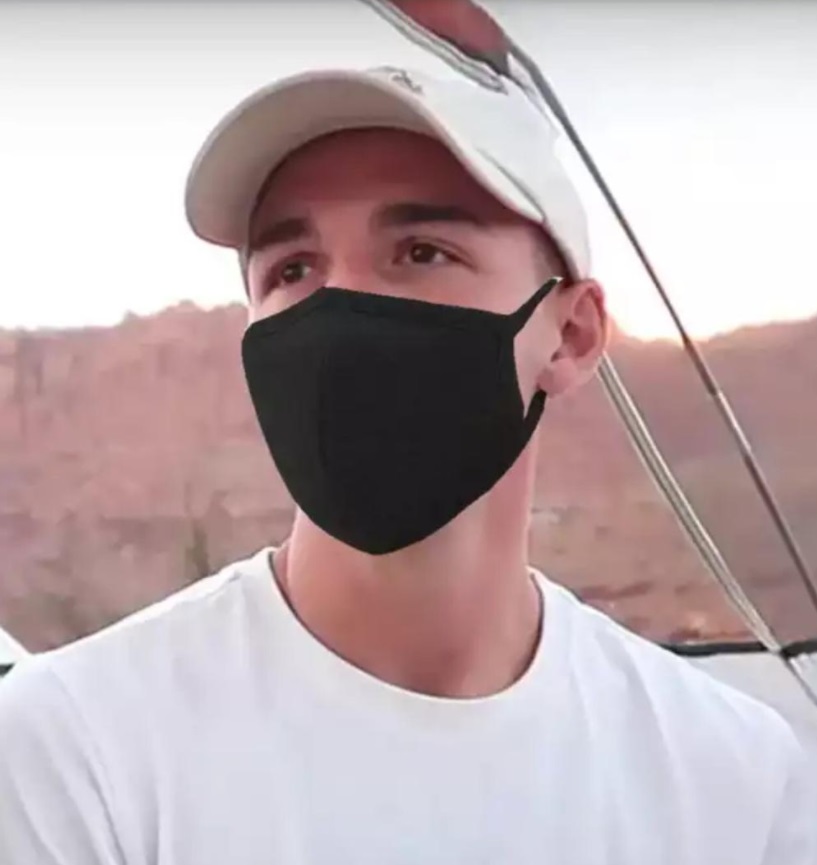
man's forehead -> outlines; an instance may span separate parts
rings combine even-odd
[[[399,155],[406,159],[415,156],[423,160],[434,159],[445,161],[455,158],[450,148],[440,139],[427,133],[393,126],[365,126],[333,130],[313,137],[292,150],[279,167],[279,171],[288,165],[297,164],[307,160],[316,161],[328,160],[328,165],[333,160],[349,155],[353,157],[361,151],[370,155],[381,154],[386,158]]]
[[[281,232],[294,233],[297,221],[302,223],[321,211],[342,208],[365,214],[376,227],[386,227],[422,222],[455,222],[482,225],[520,220],[486,190],[459,162],[441,142],[415,133],[391,129],[363,129],[333,133],[306,144],[270,172],[257,197],[249,227],[254,246],[258,246],[255,235],[276,223],[290,223],[281,227]]]
[[[389,185],[415,191],[415,197],[426,197],[437,192],[447,197],[493,198],[442,142],[424,135],[397,129],[369,128],[336,132],[314,139],[298,148],[270,171],[256,198],[258,206],[264,205],[266,199],[315,198],[338,196],[348,200],[365,196],[375,187],[382,189]]]

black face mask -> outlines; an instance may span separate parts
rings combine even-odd
[[[243,338],[242,353],[248,387],[264,438],[283,480],[296,503],[315,524],[345,544],[371,554],[384,554],[406,547],[431,535],[492,488],[514,463],[530,439],[544,410],[545,392],[537,392],[526,412],[520,392],[514,354],[514,338],[559,279],[553,279],[540,288],[521,308],[511,315],[326,287],[291,308],[250,325]]]

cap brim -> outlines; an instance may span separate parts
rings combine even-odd
[[[266,177],[291,153],[315,138],[344,129],[383,127],[403,129],[439,138],[477,180],[509,208],[534,221],[541,221],[543,214],[531,197],[522,189],[457,126],[455,119],[443,115],[456,113],[437,110],[414,93],[409,85],[359,71],[329,70],[294,76],[256,92],[230,112],[207,138],[194,161],[187,183],[185,201],[187,218],[196,235],[215,244],[240,249],[245,243],[252,209]]]

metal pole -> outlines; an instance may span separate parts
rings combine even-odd
[[[682,341],[683,346],[721,417],[736,443],[749,474],[764,503],[783,542],[793,561],[811,602],[817,611],[817,583],[791,529],[756,457],[747,436],[740,425],[728,400],[697,346],[688,333],[677,311],[644,249],[592,157],[584,145],[563,107],[537,65],[515,44],[511,43],[512,53],[529,74],[549,109],[560,122],[617,219],[639,258],[673,321]]]
[[[698,374],[739,448],[745,464],[793,560],[811,601],[817,611],[817,585],[746,437],[715,377],[691,338],[642,246],[563,107],[538,66],[504,31],[507,69],[499,69],[488,54],[476,57],[437,33],[431,31],[388,0],[360,0],[388,21],[409,39],[439,57],[459,72],[487,86],[493,86],[498,78],[509,77],[525,91],[539,110],[549,110],[563,127],[631,243],[667,309]],[[637,452],[710,572],[760,642],[783,660],[811,698],[817,702],[817,692],[781,653],[781,646],[734,576],[686,497],[652,437],[644,421],[609,357],[604,356],[600,365],[599,376],[605,390],[624,425]]]

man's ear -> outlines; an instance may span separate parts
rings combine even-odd
[[[582,280],[561,286],[556,305],[556,318],[560,331],[560,344],[537,381],[538,386],[550,395],[558,395],[574,390],[592,377],[607,346],[609,337],[609,321],[603,289],[595,280]]]

